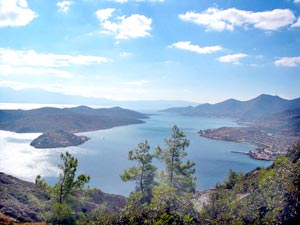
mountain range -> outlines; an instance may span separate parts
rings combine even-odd
[[[134,101],[120,101],[112,100],[104,98],[96,98],[86,97],[75,95],[70,95],[59,93],[51,92],[40,89],[29,89],[15,90],[10,88],[0,87],[0,102],[5,103],[26,103],[49,104],[60,104],[81,105],[85,105],[107,107],[119,106],[124,108],[128,108],[138,110],[157,110],[176,106],[179,107],[190,105],[197,105],[197,103],[187,101],[173,100],[156,100]]]
[[[286,110],[300,108],[300,98],[289,100],[281,98],[277,96],[263,94],[255,98],[247,101],[241,101],[234,99],[229,99],[225,101],[219,103],[213,104],[201,104],[195,107],[191,106],[185,107],[177,107],[169,108],[162,111],[166,112],[174,113],[192,116],[224,117],[239,118],[244,119],[255,118],[253,117],[268,115],[281,112]]]

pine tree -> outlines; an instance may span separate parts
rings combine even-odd
[[[152,197],[152,190],[154,183],[154,179],[157,168],[152,164],[152,159],[158,156],[156,153],[150,154],[150,147],[146,139],[145,141],[138,144],[138,147],[133,150],[129,151],[129,160],[137,161],[138,165],[130,168],[124,171],[120,178],[124,181],[131,181],[136,180],[136,192],[140,192],[142,195],[142,202],[146,202],[149,203]]]
[[[51,200],[52,202],[52,208],[51,212],[50,221],[53,224],[75,224],[74,214],[74,196],[75,192],[79,192],[89,180],[90,178],[89,176],[82,174],[76,177],[76,173],[78,164],[78,160],[69,153],[67,151],[65,154],[61,154],[61,160],[64,162],[58,166],[61,170],[58,183],[53,187]]]
[[[170,138],[165,140],[166,145],[167,145],[166,149],[162,149],[158,147],[158,152],[161,152],[162,155],[161,158],[164,162],[166,166],[166,172],[164,176],[166,177],[166,181],[169,185],[169,186],[174,188],[180,193],[190,193],[195,191],[196,184],[194,175],[195,171],[194,167],[195,163],[189,160],[183,163],[183,159],[187,156],[187,152],[185,150],[189,145],[189,141],[184,134],[175,124],[172,129],[172,133]]]

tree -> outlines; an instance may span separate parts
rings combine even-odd
[[[239,180],[243,177],[243,173],[242,172],[238,173],[234,171],[231,169],[230,168],[227,179],[224,182],[224,187],[228,189],[232,189],[235,185],[235,184],[239,182]]]
[[[50,221],[54,224],[75,224],[74,213],[74,198],[75,192],[79,192],[89,180],[90,178],[89,176],[82,174],[76,177],[76,172],[78,164],[78,160],[69,153],[67,151],[65,154],[61,153],[60,158],[64,162],[58,166],[61,170],[58,183],[53,187],[52,192],[51,201],[52,199],[52,205],[51,216]]]
[[[120,178],[124,181],[129,181],[136,180],[136,192],[141,192],[142,196],[142,202],[146,202],[149,203],[151,199],[152,195],[152,188],[154,184],[154,179],[157,168],[152,164],[152,159],[157,157],[157,153],[150,154],[150,147],[146,139],[145,141],[138,144],[138,147],[130,151],[129,152],[129,160],[133,160],[138,162],[138,166],[134,166],[124,171]]]
[[[158,152],[161,152],[162,155],[161,158],[164,162],[166,166],[166,172],[165,176],[168,184],[172,187],[176,188],[177,191],[183,193],[189,193],[195,191],[195,177],[192,175],[196,172],[194,168],[195,164],[194,162],[190,161],[183,162],[183,160],[187,155],[185,148],[189,146],[189,141],[184,133],[174,124],[172,131],[171,138],[165,140],[167,147],[166,149],[162,149],[158,146]]]

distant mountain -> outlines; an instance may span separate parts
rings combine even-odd
[[[300,98],[289,100],[284,99],[277,96],[263,94],[255,98],[247,101],[242,101],[231,99],[219,103],[213,104],[201,104],[197,106],[193,107],[192,106],[186,107],[179,107],[169,108],[163,111],[172,113],[185,114],[183,115],[198,116],[221,117],[244,118],[252,118],[258,116],[268,115],[276,113],[290,109],[294,109],[300,107]]]
[[[63,109],[47,107],[30,110],[0,110],[0,130],[5,130],[23,133],[45,132],[59,130],[63,130],[71,133],[91,131],[110,128],[118,126],[143,123],[142,119],[149,118],[144,114],[127,109],[123,109],[119,107],[99,109],[95,109],[84,106],[72,108],[63,108]]]
[[[154,110],[176,106],[180,107],[190,105],[197,105],[197,103],[185,101],[169,100],[156,100],[134,101],[120,101],[112,100],[104,98],[92,98],[75,95],[69,95],[58,93],[50,92],[40,89],[28,89],[16,90],[9,88],[0,87],[0,102],[5,103],[26,103],[49,104],[61,104],[84,105],[92,105],[104,107],[120,106],[120,107],[133,109]]]

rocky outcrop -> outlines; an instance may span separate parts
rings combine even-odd
[[[55,131],[47,132],[41,135],[32,141],[30,145],[36,148],[57,148],[62,147],[77,146],[85,142],[90,139],[89,138],[85,136],[78,136],[74,134],[61,130]]]

